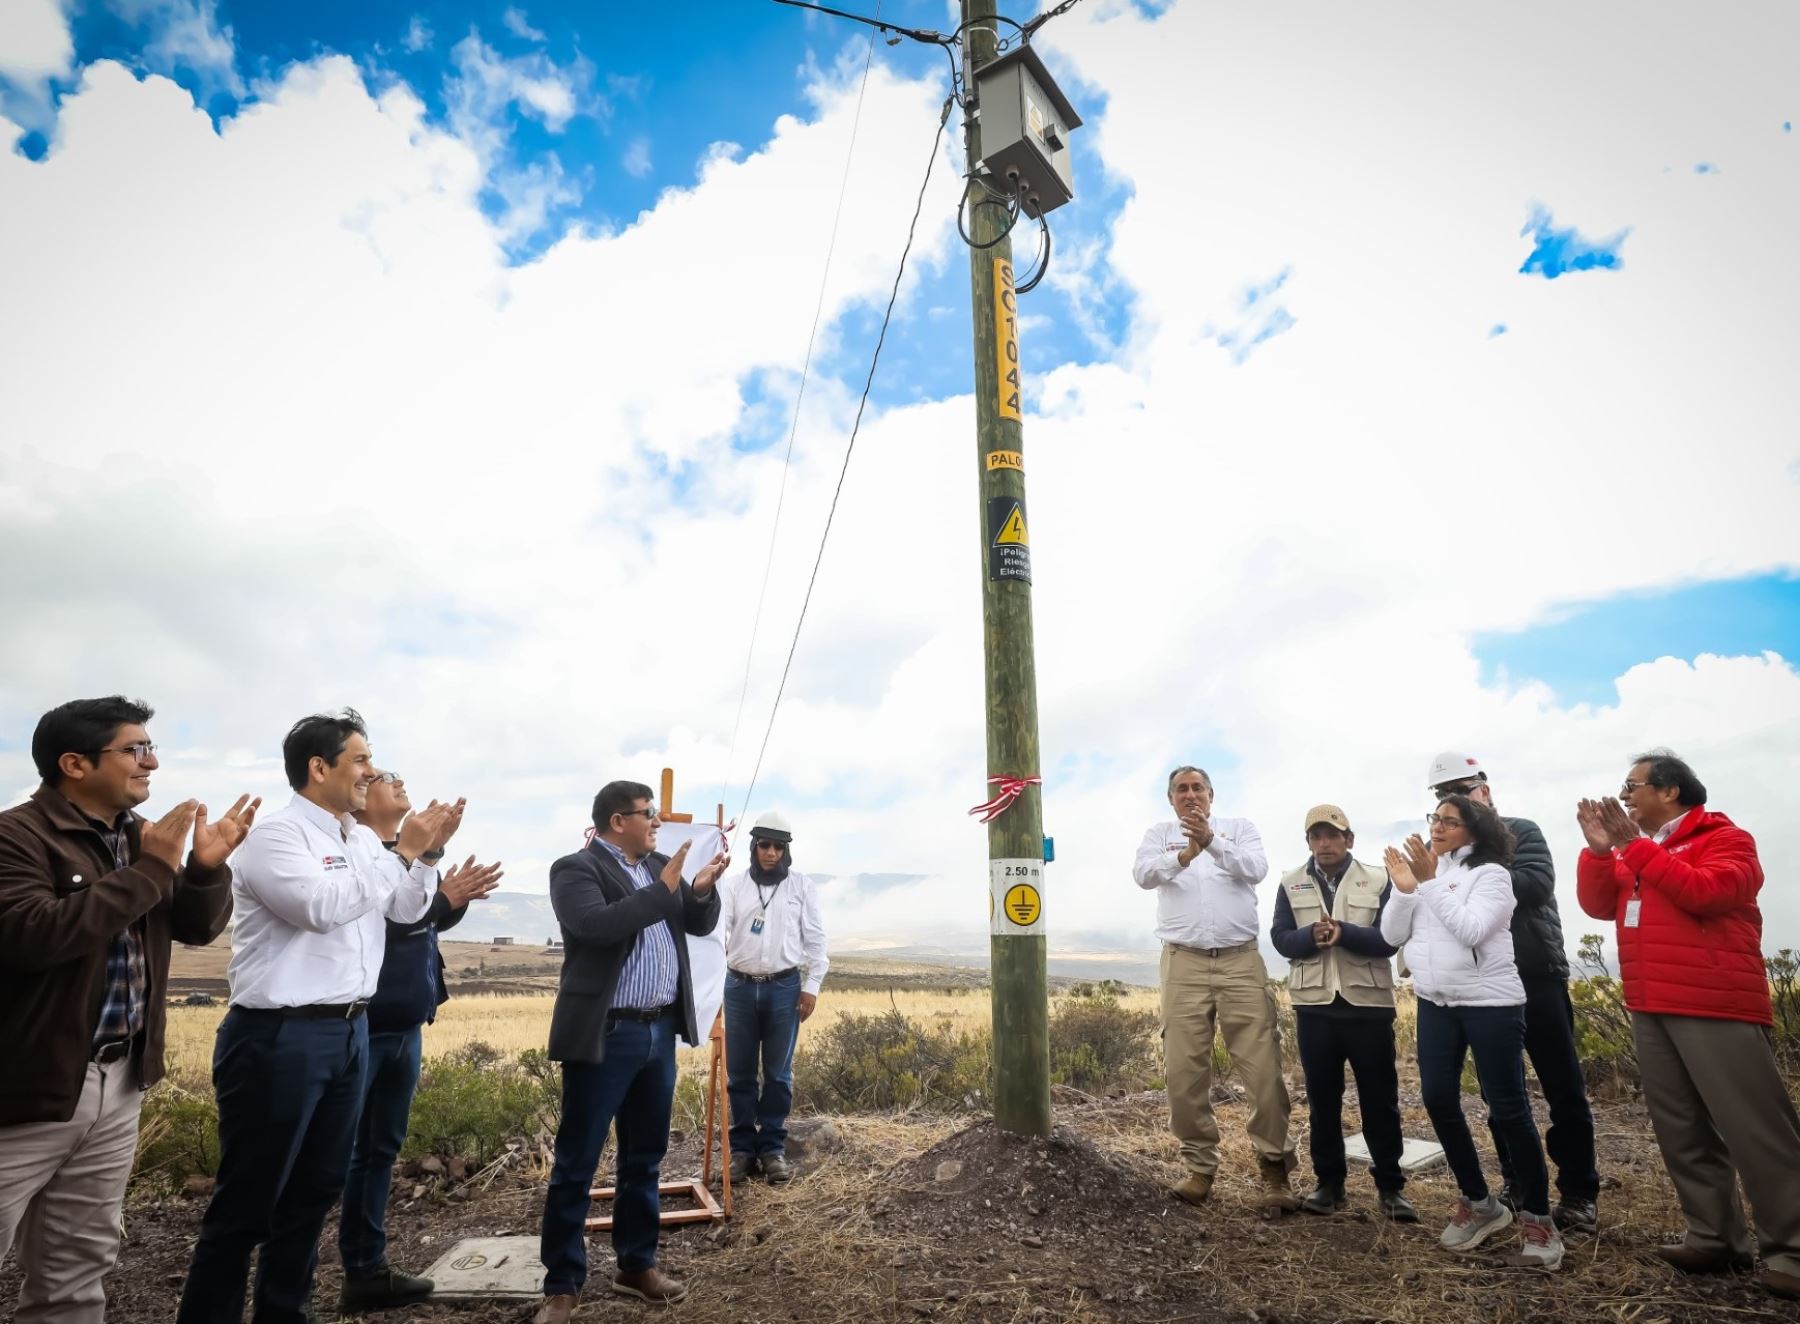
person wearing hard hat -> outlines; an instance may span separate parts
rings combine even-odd
[[[785,1156],[786,1122],[792,1100],[792,1066],[799,1025],[812,1015],[829,964],[816,887],[807,876],[792,869],[792,829],[783,815],[770,811],[752,825],[750,866],[721,883],[721,926],[726,952],[724,1007],[730,1124],[730,1176],[741,1181],[757,1170],[772,1183],[786,1183],[793,1171]]]
[[[1289,995],[1296,1013],[1297,1043],[1310,1106],[1310,1151],[1318,1186],[1300,1205],[1307,1212],[1326,1216],[1345,1206],[1346,1153],[1341,1123],[1346,1064],[1354,1074],[1362,1123],[1382,1215],[1395,1222],[1418,1222],[1419,1214],[1403,1193],[1405,1178],[1400,1166],[1404,1145],[1398,1096],[1394,984],[1390,960],[1396,949],[1380,934],[1380,918],[1392,892],[1384,869],[1353,859],[1354,833],[1342,808],[1323,803],[1307,812],[1304,829],[1310,859],[1281,878],[1270,937],[1277,950],[1290,959]]]
[[[1564,1231],[1593,1233],[1597,1227],[1597,1199],[1599,1192],[1594,1121],[1577,1046],[1569,986],[1570,970],[1556,897],[1554,860],[1542,830],[1530,819],[1503,816],[1501,821],[1514,838],[1514,854],[1509,867],[1516,904],[1510,923],[1516,966],[1525,990],[1526,1052],[1541,1085],[1551,1120],[1543,1142],[1556,1171],[1557,1201],[1552,1211],[1557,1226]],[[1440,803],[1451,794],[1464,794],[1490,808],[1495,808],[1487,773],[1476,758],[1466,753],[1447,751],[1434,758],[1427,778]],[[1497,1130],[1492,1132],[1502,1169],[1501,1201],[1517,1212],[1515,1172]],[[1411,862],[1416,876],[1431,877],[1436,864],[1422,855]]]

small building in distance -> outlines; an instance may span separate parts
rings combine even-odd
[[[494,946],[509,946],[514,945],[514,938],[510,936],[497,936],[492,940]]]

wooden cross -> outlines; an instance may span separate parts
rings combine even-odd
[[[673,798],[674,776],[673,769],[664,767],[661,776],[661,800],[662,808],[659,816],[662,821],[672,823],[693,823],[692,813],[680,813],[673,810]],[[725,826],[724,805],[720,802],[716,808],[715,826],[723,830]]]

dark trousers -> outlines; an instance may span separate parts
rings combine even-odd
[[[590,1206],[590,1191],[610,1123],[617,1133],[617,1170],[612,1243],[622,1273],[654,1267],[660,1227],[659,1170],[667,1147],[676,1074],[674,1012],[655,1022],[619,1020],[608,1027],[602,1062],[565,1062],[562,1067],[562,1111],[542,1226],[540,1256],[546,1268],[544,1295],[579,1294],[587,1277],[586,1221]]]
[[[283,1324],[303,1320],[313,1282],[323,1221],[342,1191],[363,1087],[368,1038],[365,1018],[305,1020],[234,1007],[227,1013],[215,1040],[213,1079],[219,1115],[220,1163],[216,1186],[202,1222],[177,1317],[181,1324],[240,1324],[250,1255],[259,1248],[252,1320]]]
[[[1543,1150],[1530,1109],[1524,1080],[1524,1006],[1443,1006],[1422,997],[1418,999],[1418,1060],[1424,1104],[1462,1194],[1473,1202],[1489,1195],[1476,1148],[1462,1110],[1461,1072],[1468,1054],[1473,1054],[1478,1081],[1488,1105],[1490,1123],[1501,1136],[1514,1168],[1515,1188],[1522,1208],[1534,1214],[1549,1215],[1548,1174]]]
[[[1525,1048],[1544,1094],[1551,1120],[1543,1143],[1557,1170],[1556,1187],[1565,1200],[1595,1200],[1600,1189],[1595,1147],[1595,1126],[1576,1043],[1572,1004],[1566,980],[1551,978],[1527,978],[1524,983],[1527,999],[1525,1006]],[[1490,1125],[1505,1184],[1509,1188],[1516,1185],[1509,1154],[1490,1118]]]
[[[385,1216],[395,1162],[407,1136],[410,1108],[420,1075],[422,1034],[419,1025],[406,1030],[373,1032],[369,1036],[368,1067],[360,1114],[355,1128],[340,1217],[339,1248],[346,1276],[363,1276],[386,1267]]]
[[[797,971],[779,981],[758,983],[729,972],[725,980],[724,1005],[729,1104],[731,1113],[730,1148],[734,1154],[780,1154],[785,1150],[786,1124],[792,1101],[793,1059],[799,1024],[797,1006],[802,980]],[[759,1061],[761,1069],[761,1091],[757,1088]]]
[[[1342,1116],[1346,1064],[1354,1074],[1364,1137],[1372,1157],[1371,1172],[1378,1191],[1399,1192],[1406,1182],[1400,1166],[1403,1146],[1393,1017],[1358,1017],[1302,1008],[1296,1014],[1299,1055],[1310,1103],[1310,1157],[1319,1185],[1342,1187],[1348,1177]]]

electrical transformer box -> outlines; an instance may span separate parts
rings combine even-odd
[[[1073,196],[1072,164],[1068,146],[1069,132],[1081,124],[1081,119],[1057,87],[1044,64],[1028,44],[1021,44],[981,68],[976,75],[982,162],[996,190],[1019,196],[1024,214],[1035,218],[1068,202]]]

